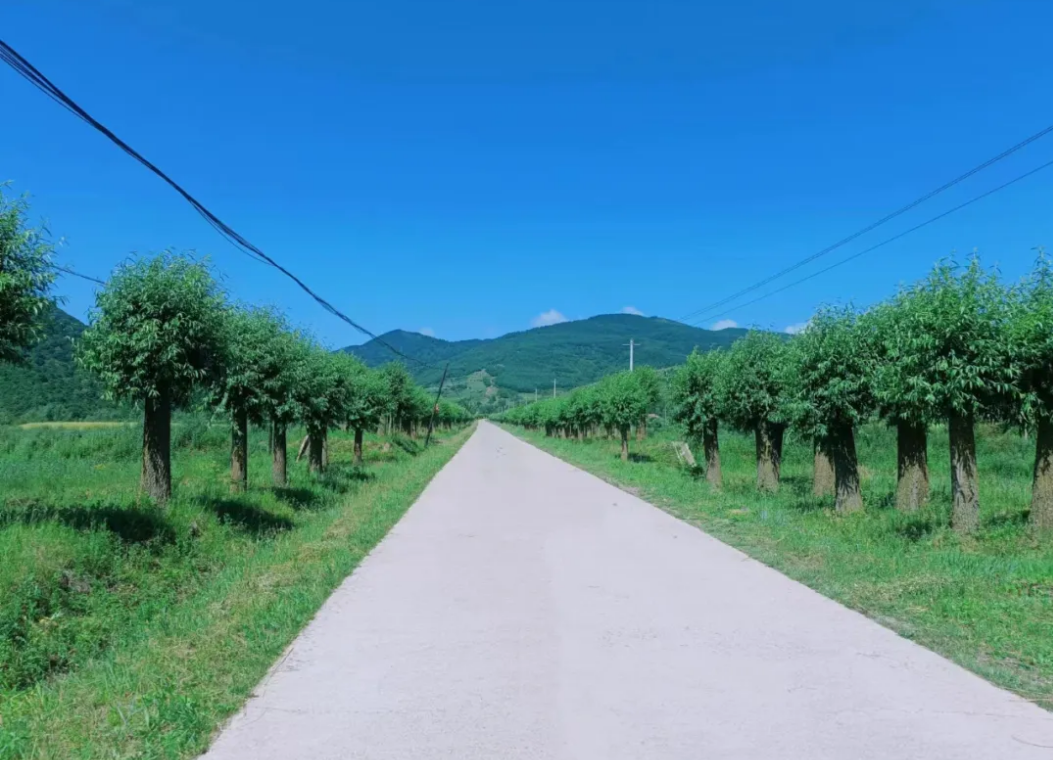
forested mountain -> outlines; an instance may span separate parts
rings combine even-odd
[[[399,330],[385,334],[382,339],[407,354],[440,366],[425,368],[408,361],[406,366],[420,383],[436,386],[442,373],[442,363],[450,360],[450,377],[461,384],[476,373],[486,373],[499,390],[523,393],[551,390],[554,379],[560,388],[570,388],[590,383],[615,370],[628,367],[629,339],[636,341],[636,364],[660,368],[680,364],[696,346],[703,350],[727,346],[747,332],[743,329],[734,328],[718,331],[705,330],[662,318],[619,314],[606,315],[513,333],[494,339],[451,342]],[[381,364],[398,358],[375,340],[365,344],[344,349],[356,354],[370,365]]]
[[[100,388],[91,375],[77,367],[73,359],[73,340],[85,330],[85,324],[56,307],[49,317],[44,339],[28,352],[25,363],[21,365],[0,364],[0,423],[31,421],[100,419],[109,419],[125,414],[117,406],[102,400]]]

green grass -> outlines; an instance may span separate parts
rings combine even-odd
[[[291,484],[284,490],[271,489],[267,434],[253,431],[250,442],[250,490],[240,496],[229,493],[229,435],[224,425],[185,420],[173,431],[175,499],[164,511],[138,499],[138,428],[0,430],[0,664],[0,758],[189,758],[203,750],[219,724],[239,708],[258,681],[334,589],[389,530],[468,436],[468,430],[446,434],[426,452],[417,440],[367,438],[365,467],[351,468],[352,439],[340,433],[331,436],[331,468],[321,480],[308,476],[305,462],[293,463],[300,436],[289,434]]]
[[[620,462],[618,442],[601,439],[579,442],[547,438],[541,433],[510,429],[528,441],[647,500],[793,578],[1048,709],[1053,709],[1053,540],[1034,537],[1026,525],[1034,445],[1015,434],[984,427],[977,440],[983,524],[977,536],[962,539],[950,530],[949,458],[946,430],[933,431],[929,448],[933,492],[930,506],[915,514],[901,514],[893,508],[896,465],[894,433],[877,425],[864,428],[858,438],[866,512],[842,516],[832,510],[832,499],[814,499],[811,494],[811,447],[787,439],[780,494],[764,497],[755,491],[755,464],[752,437],[721,431],[725,491],[715,493],[698,474],[679,467],[671,443],[676,434],[669,429],[631,446],[635,461]]]

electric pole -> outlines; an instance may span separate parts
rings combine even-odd
[[[557,397],[556,396],[556,379],[554,379],[553,382],[553,398]]]
[[[626,345],[630,348],[629,367],[629,371],[632,372],[634,368],[634,354],[635,342],[632,338],[628,344],[622,344]]]

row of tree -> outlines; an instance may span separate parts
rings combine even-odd
[[[298,422],[306,427],[310,471],[320,472],[327,466],[327,432],[336,427],[354,431],[354,457],[361,464],[364,432],[381,427],[414,435],[422,424],[455,425],[471,418],[464,408],[447,401],[439,403],[415,383],[399,363],[372,370],[350,354],[330,352],[290,326],[278,311],[229,304],[206,263],[168,252],[154,257],[133,260],[118,267],[96,298],[89,326],[76,345],[77,361],[99,378],[108,397],[141,405],[144,411],[142,489],[161,503],[171,496],[171,423],[173,410],[201,403],[228,416],[232,432],[231,475],[234,488],[245,489],[248,479],[248,424],[270,427],[274,485],[287,484],[287,429]],[[42,335],[41,317],[56,305],[51,290],[56,275],[47,235],[27,224],[25,201],[6,203],[0,195],[0,361],[20,361],[26,348]]]
[[[629,433],[634,426],[640,439],[645,435],[648,415],[659,402],[662,391],[661,380],[652,368],[642,367],[633,372],[627,371],[608,376],[596,384],[579,388],[561,396],[557,396],[514,408],[501,415],[497,419],[533,429],[542,429],[550,436],[584,439],[602,430],[609,436],[620,435],[623,461],[629,458]]]
[[[673,416],[703,448],[707,478],[714,487],[722,487],[718,431],[721,424],[755,435],[758,489],[778,490],[784,434],[789,427],[815,445],[813,488],[816,495],[834,494],[838,511],[863,509],[854,433],[860,424],[879,418],[897,429],[898,466],[897,507],[908,511],[917,509],[929,499],[928,432],[934,424],[946,424],[949,429],[953,526],[965,534],[979,525],[975,430],[978,421],[997,422],[1035,431],[1036,452],[1030,520],[1038,528],[1053,529],[1053,270],[1043,254],[1028,279],[1009,288],[975,258],[962,267],[951,260],[940,262],[925,280],[900,290],[895,297],[864,312],[848,307],[822,308],[804,332],[792,338],[754,330],[726,351],[694,352],[670,380]],[[531,426],[548,425],[552,411],[524,407],[507,416],[510,421]]]

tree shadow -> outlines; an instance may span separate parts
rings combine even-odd
[[[805,513],[818,512],[833,509],[834,505],[832,497],[816,497],[810,494],[799,495],[787,504],[788,508],[798,512]]]
[[[296,511],[308,510],[318,507],[322,500],[319,494],[307,488],[299,488],[285,487],[283,488],[274,488],[274,494],[277,499]]]
[[[288,518],[272,514],[252,504],[232,499],[224,500],[201,500],[202,505],[215,513],[221,522],[231,525],[257,538],[264,537],[286,531],[294,527],[293,521]]]
[[[176,531],[159,510],[151,507],[87,506],[60,506],[37,503],[31,503],[23,506],[6,505],[0,509],[0,527],[12,524],[34,525],[53,522],[81,531],[104,530],[112,534],[125,544],[170,544],[176,542]]]
[[[629,461],[633,462],[642,463],[650,463],[654,461],[653,457],[647,454],[643,454],[635,453],[630,452],[629,457]]]
[[[342,463],[340,464],[331,464],[319,478],[319,483],[324,487],[339,494],[348,493],[356,484],[374,481],[377,476],[361,467]]]
[[[895,533],[911,543],[917,543],[927,539],[937,532],[948,526],[947,520],[929,512],[906,513],[899,521],[895,528]]]
[[[393,435],[390,441],[392,445],[399,448],[409,455],[418,455],[423,449],[423,443],[403,435]]]
[[[982,527],[989,530],[996,530],[1008,528],[1022,528],[1028,526],[1030,522],[1030,508],[1025,508],[1021,510],[1000,512],[983,520]]]

